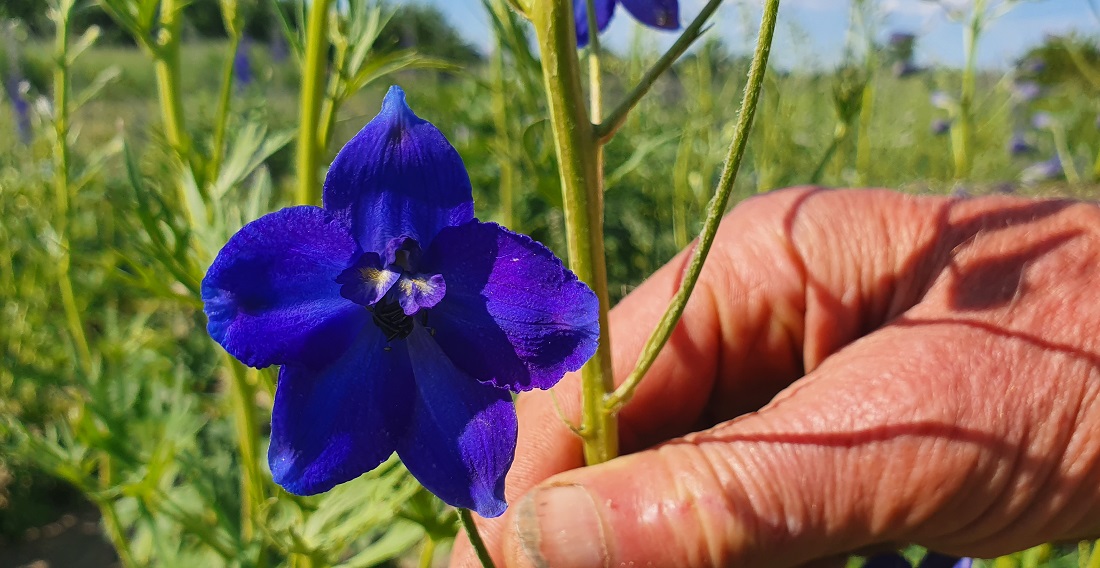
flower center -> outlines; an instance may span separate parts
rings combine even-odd
[[[395,339],[403,339],[410,335],[414,327],[414,320],[412,316],[406,316],[401,306],[396,300],[384,300],[376,304],[372,310],[372,320],[385,334],[387,341],[391,341]]]
[[[441,274],[420,273],[417,269],[420,256],[419,244],[411,238],[401,237],[392,240],[384,253],[367,252],[363,254],[337,278],[342,296],[367,308],[372,313],[372,320],[390,341],[408,337],[418,320],[423,326],[427,317],[427,310],[440,302],[446,293],[446,284]]]

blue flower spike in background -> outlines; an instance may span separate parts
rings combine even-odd
[[[298,206],[268,214],[242,228],[221,250],[201,283],[209,334],[231,354],[252,367],[281,365],[273,409],[269,462],[274,480],[293,494],[319,494],[374,468],[396,451],[411,474],[445,502],[492,518],[505,512],[504,479],[514,454],[518,426],[510,392],[552,387],[565,373],[579,369],[595,352],[598,333],[597,296],[573,275],[549,249],[527,237],[474,218],[470,180],[459,155],[439,130],[413,113],[396,85],[387,93],[380,113],[343,147],[332,164],[323,188],[324,207]]]
[[[594,0],[598,32],[603,32],[609,24],[614,12],[616,4],[620,4],[639,22],[649,27],[667,30],[674,30],[680,28],[678,0]],[[574,0],[574,8],[577,42],[579,48],[587,45],[589,40],[589,24],[587,14],[587,0]]]

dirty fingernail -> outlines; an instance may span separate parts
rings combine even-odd
[[[595,501],[585,489],[576,485],[563,485],[540,489],[529,495],[521,502],[516,512],[517,531],[523,552],[532,565],[539,568],[575,568],[602,567],[607,564],[608,557],[603,524],[597,511]]]

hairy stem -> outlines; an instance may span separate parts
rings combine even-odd
[[[625,122],[630,112],[648,92],[659,77],[670,68],[675,61],[702,35],[704,26],[722,2],[722,0],[710,0],[702,9],[695,19],[686,27],[677,40],[646,73],[641,80],[612,112],[594,128],[596,135],[602,144],[608,142]],[[595,35],[590,30],[590,37]]]
[[[974,126],[973,106],[976,89],[977,61],[977,43],[985,16],[986,0],[975,0],[968,25],[964,27],[964,48],[965,60],[959,104],[959,117],[956,125],[952,130],[952,140],[956,179],[966,179],[972,170]]]
[[[670,337],[685,308],[691,293],[698,279],[730,197],[739,168],[743,159],[765,75],[775,28],[780,0],[768,0],[765,4],[758,37],[741,105],[735,134],[728,151],[727,158],[714,195],[708,205],[704,224],[681,285],[659,323],[647,341],[635,367],[623,384],[605,400],[605,413],[614,416],[630,400],[641,381]]]
[[[224,157],[225,137],[227,127],[234,77],[234,65],[236,56],[241,46],[241,34],[230,34],[226,55],[226,59],[222,71],[221,81],[211,153],[211,160],[209,164],[207,177],[212,182],[216,180]]]
[[[483,568],[495,568],[494,563],[480,535],[471,513],[468,509],[459,508],[458,512],[461,523],[472,545]]]
[[[613,417],[602,411],[603,399],[613,387],[607,312],[609,304],[606,268],[603,246],[603,210],[601,185],[599,181],[596,136],[585,108],[577,53],[572,1],[567,0],[544,0],[532,3],[531,14],[542,59],[544,88],[548,98],[551,124],[562,186],[568,253],[571,269],[596,292],[599,300],[600,337],[596,355],[581,369],[582,391],[582,420],[581,429],[586,462],[592,464],[607,461],[618,454],[618,429]]]
[[[154,50],[154,68],[167,141],[185,165],[191,163],[191,144],[185,125],[182,96],[180,65],[180,34],[182,21],[181,6],[177,0],[162,0],[160,8],[160,27]]]
[[[242,540],[247,542],[253,538],[254,530],[255,507],[264,501],[264,493],[260,467],[258,459],[259,445],[255,407],[255,386],[248,376],[248,368],[227,353],[225,358],[231,374],[231,391],[230,402],[234,418],[241,463],[241,526]]]

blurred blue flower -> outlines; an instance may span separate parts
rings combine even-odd
[[[956,102],[952,96],[943,91],[937,90],[930,95],[930,102],[934,107],[946,110],[950,110],[956,107]]]
[[[1039,84],[1032,81],[1020,81],[1012,83],[1011,89],[1013,98],[1018,102],[1023,103],[1034,101],[1042,95],[1042,89]]]
[[[238,88],[244,88],[251,84],[253,80],[253,73],[249,55],[249,51],[252,42],[246,35],[242,39],[234,55],[233,66],[233,74]]]
[[[1025,183],[1035,183],[1054,180],[1060,178],[1064,173],[1060,157],[1056,156],[1049,159],[1031,165],[1024,169],[1020,175],[1020,180]]]
[[[611,20],[616,4],[621,4],[639,22],[650,27],[668,30],[679,29],[679,11],[678,0],[594,0],[594,7],[596,11],[596,21],[599,33],[604,31]],[[586,46],[589,40],[589,32],[586,0],[573,0],[578,48]]]
[[[1030,143],[1022,133],[1015,132],[1009,142],[1008,147],[1009,154],[1013,156],[1019,156],[1032,153],[1036,151],[1036,147]]]
[[[316,494],[371,470],[396,451],[413,476],[447,503],[493,517],[505,512],[504,481],[515,451],[517,422],[510,392],[552,387],[567,372],[577,369],[595,352],[598,334],[598,304],[595,294],[543,246],[528,237],[474,218],[470,179],[457,152],[437,128],[412,113],[400,88],[392,87],[379,112],[336,156],[324,184],[324,207],[298,206],[268,214],[240,229],[218,254],[201,285],[210,335],[231,354],[252,367],[282,365],[273,407],[269,463],[275,481],[294,494]]]
[[[31,140],[31,134],[30,111],[29,106],[22,88],[23,82],[13,74],[4,80],[5,93],[11,104],[15,120],[17,132],[20,141],[25,145],[29,144]]]
[[[1042,59],[1038,57],[1031,57],[1017,63],[1017,70],[1019,73],[1031,76],[1042,74],[1046,69],[1046,62]]]
[[[909,32],[895,31],[890,34],[888,40],[889,46],[896,48],[903,48],[907,46],[911,46],[914,42],[916,38],[914,34]]]
[[[949,119],[940,118],[933,121],[930,128],[932,133],[937,136],[943,135],[950,131],[952,123]]]
[[[904,60],[902,61],[898,61],[893,64],[892,70],[895,77],[899,78],[903,78],[918,74],[924,70],[909,60]]]
[[[1032,115],[1031,122],[1033,128],[1041,130],[1049,129],[1055,125],[1055,118],[1049,113],[1040,111]]]

